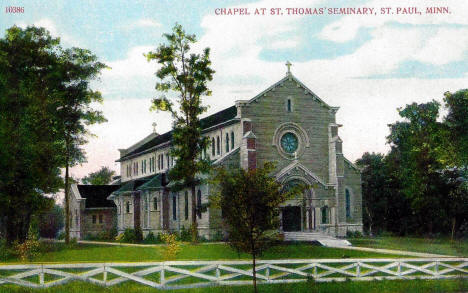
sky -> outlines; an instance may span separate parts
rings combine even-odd
[[[24,27],[31,25],[46,27],[53,36],[60,37],[63,47],[75,46],[89,49],[110,67],[92,85],[93,89],[101,91],[105,102],[94,107],[102,110],[109,122],[89,127],[95,135],[85,147],[88,162],[72,168],[72,177],[81,178],[105,165],[119,172],[118,149],[127,148],[152,132],[152,123],[156,121],[158,134],[170,130],[172,118],[166,113],[150,112],[151,99],[158,95],[155,89],[157,64],[147,62],[143,54],[154,49],[164,41],[162,34],[170,32],[176,22],[182,24],[186,31],[197,36],[198,42],[193,49],[211,48],[212,67],[216,72],[209,86],[214,94],[204,100],[210,114],[232,105],[235,100],[248,100],[285,76],[287,60],[293,64],[291,72],[330,106],[340,106],[337,116],[345,156],[354,162],[365,152],[387,152],[389,148],[385,138],[388,134],[388,124],[399,119],[397,108],[413,102],[423,103],[434,99],[442,102],[443,92],[468,88],[468,0],[293,0],[232,1],[198,0],[194,1],[164,0],[143,1],[113,0],[36,1],[1,0],[0,29],[3,37],[5,30],[13,25]],[[375,15],[328,14],[329,8],[374,8]],[[323,15],[288,15],[287,8],[324,8]],[[216,15],[216,8],[247,8],[251,15]],[[427,5],[448,7],[449,14],[426,14]],[[23,7],[24,13],[6,13],[9,6]],[[270,8],[281,8],[284,15],[269,15]],[[254,15],[255,8],[266,8],[266,15]],[[390,7],[393,14],[381,14],[381,8]],[[416,7],[420,14],[402,14],[413,11],[408,7]]]

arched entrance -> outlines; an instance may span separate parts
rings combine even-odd
[[[315,230],[316,225],[315,224],[315,210],[312,206],[312,200],[313,190],[305,190],[303,195],[298,195],[293,199],[288,200],[285,205],[281,210],[281,224],[283,232],[304,231],[308,231]],[[289,180],[283,185],[285,189],[289,189],[295,186],[303,184],[307,184],[305,180],[299,178],[295,178]]]
[[[283,231],[287,232],[300,231],[301,231],[301,207],[297,206],[287,206],[282,209],[282,221]]]

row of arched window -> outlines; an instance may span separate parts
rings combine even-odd
[[[196,212],[199,219],[203,218],[202,217],[202,197],[201,190],[197,190],[196,207]],[[188,220],[189,214],[189,196],[188,191],[185,191],[184,202],[184,216],[185,220]],[[176,220],[177,218],[177,195],[172,196],[172,209],[173,219]],[[156,195],[153,199],[153,210],[156,211],[158,210],[158,198]],[[125,207],[125,213],[130,213],[130,201],[126,201],[124,205]],[[144,207],[146,212],[148,211],[149,205],[148,201],[145,201]],[[121,213],[121,207],[119,204],[119,213]]]
[[[222,151],[222,137],[218,135],[219,136],[213,137],[211,138],[211,142],[210,146],[211,152],[211,156],[214,157],[218,155],[221,155]],[[226,132],[224,138],[224,143],[225,153],[227,153],[232,150],[234,149],[235,143],[235,136],[234,131],[229,132]],[[204,158],[207,158],[207,153],[206,149],[204,149],[203,154]]]

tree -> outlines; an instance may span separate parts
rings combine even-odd
[[[373,227],[378,231],[383,228],[384,228],[388,211],[388,205],[384,190],[385,190],[386,186],[385,182],[387,174],[385,172],[385,168],[384,155],[374,153],[370,154],[366,152],[361,158],[356,161],[356,164],[363,169],[361,174],[362,184],[362,196],[363,218],[363,224],[368,230],[370,235],[373,235]]]
[[[421,104],[412,103],[399,111],[400,116],[406,120],[390,124],[391,132],[387,139],[391,146],[391,152],[397,153],[400,159],[399,174],[399,180],[401,184],[402,192],[411,202],[411,206],[417,217],[417,221],[421,231],[432,233],[435,225],[441,225],[444,221],[444,211],[440,209],[443,200],[443,193],[440,187],[441,180],[438,171],[443,168],[440,159],[445,152],[444,147],[444,140],[446,136],[446,131],[442,124],[437,121],[440,105],[437,101],[432,101],[427,103]]]
[[[196,43],[196,37],[185,32],[180,24],[176,24],[173,29],[172,34],[164,34],[168,44],[161,44],[157,49],[146,54],[148,61],[155,60],[161,65],[156,74],[159,80],[156,84],[156,91],[162,92],[160,96],[153,99],[151,110],[169,111],[173,116],[172,146],[170,154],[175,159],[176,163],[169,173],[171,179],[176,183],[173,189],[180,189],[187,187],[191,189],[192,215],[192,241],[197,242],[197,208],[196,199],[195,188],[200,182],[196,175],[209,172],[209,160],[200,159],[202,150],[208,146],[208,139],[202,136],[202,130],[199,116],[208,109],[202,105],[202,97],[212,95],[206,84],[212,80],[214,71],[210,67],[210,48],[205,48],[202,54],[191,53],[191,44]],[[178,109],[174,104],[178,103]]]
[[[115,175],[115,171],[111,170],[110,168],[102,166],[98,171],[90,173],[88,176],[83,177],[81,181],[82,181],[83,184],[98,185],[104,185],[108,184],[112,181],[112,177]]]
[[[246,252],[251,254],[252,258],[253,270],[252,268],[254,289],[257,293],[256,278],[256,259],[270,244],[274,234],[279,228],[280,221],[279,216],[279,205],[287,199],[292,197],[297,194],[302,193],[304,187],[300,186],[296,186],[289,188],[282,188],[281,184],[274,179],[271,175],[274,169],[274,165],[270,163],[266,163],[262,168],[248,170],[240,169],[229,171],[223,168],[217,170],[214,179],[219,189],[216,195],[212,197],[212,202],[214,206],[219,206],[222,212],[222,216],[229,236],[228,240],[231,246],[237,250]]]
[[[444,124],[449,128],[447,142],[450,142],[446,149],[448,148],[452,150],[449,154],[448,164],[452,166],[464,167],[468,167],[468,113],[468,89],[460,90],[454,93],[446,92],[444,95],[444,99],[445,105],[448,111],[447,115],[444,120]],[[451,144],[452,148],[449,148]]]
[[[51,210],[38,214],[39,235],[40,237],[51,238],[55,238],[60,230],[64,227],[64,210],[60,205],[55,205]]]
[[[31,218],[37,213],[50,207],[50,201],[44,194],[56,192],[61,185],[60,170],[61,160],[56,154],[60,152],[60,140],[56,132],[54,115],[57,110],[52,98],[55,94],[57,66],[59,58],[59,39],[52,38],[44,28],[29,27],[24,29],[13,26],[7,30],[4,38],[0,39],[0,167],[0,213],[3,217],[2,221],[5,226],[7,243],[17,240],[23,242],[26,238],[29,229]]]
[[[55,100],[57,109],[56,116],[57,120],[55,124],[62,141],[62,163],[65,168],[65,242],[68,243],[70,239],[70,218],[69,195],[70,183],[69,168],[72,166],[85,160],[84,152],[81,146],[87,143],[86,137],[91,135],[86,128],[86,126],[107,121],[103,116],[101,111],[96,110],[91,107],[93,103],[102,103],[102,97],[100,92],[92,90],[89,85],[90,81],[96,78],[100,73],[102,69],[106,68],[106,65],[98,61],[96,56],[86,49],[75,48],[60,50],[59,63],[57,74],[57,93]]]

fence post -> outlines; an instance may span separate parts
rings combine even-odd
[[[360,276],[360,268],[361,264],[358,260],[357,264],[356,273],[356,277],[359,278]]]
[[[397,272],[398,276],[401,277],[401,263],[402,262],[398,261]]]
[[[165,278],[164,271],[165,266],[163,262],[161,271],[160,276],[160,282],[161,286],[164,286],[165,282]]]
[[[438,277],[439,275],[439,261],[436,261],[435,264],[435,272]]]
[[[41,272],[39,274],[39,282],[42,287],[44,286],[44,271],[43,264],[41,264]]]
[[[313,275],[314,279],[317,279],[318,278],[317,269],[317,263],[315,263],[314,266]]]
[[[217,281],[219,281],[220,275],[219,265],[217,265],[216,268],[216,275]]]
[[[267,279],[267,281],[270,281],[270,268],[268,264],[266,267],[266,274],[265,272]]]
[[[107,271],[105,263],[103,266],[103,278],[104,284],[107,288]]]

